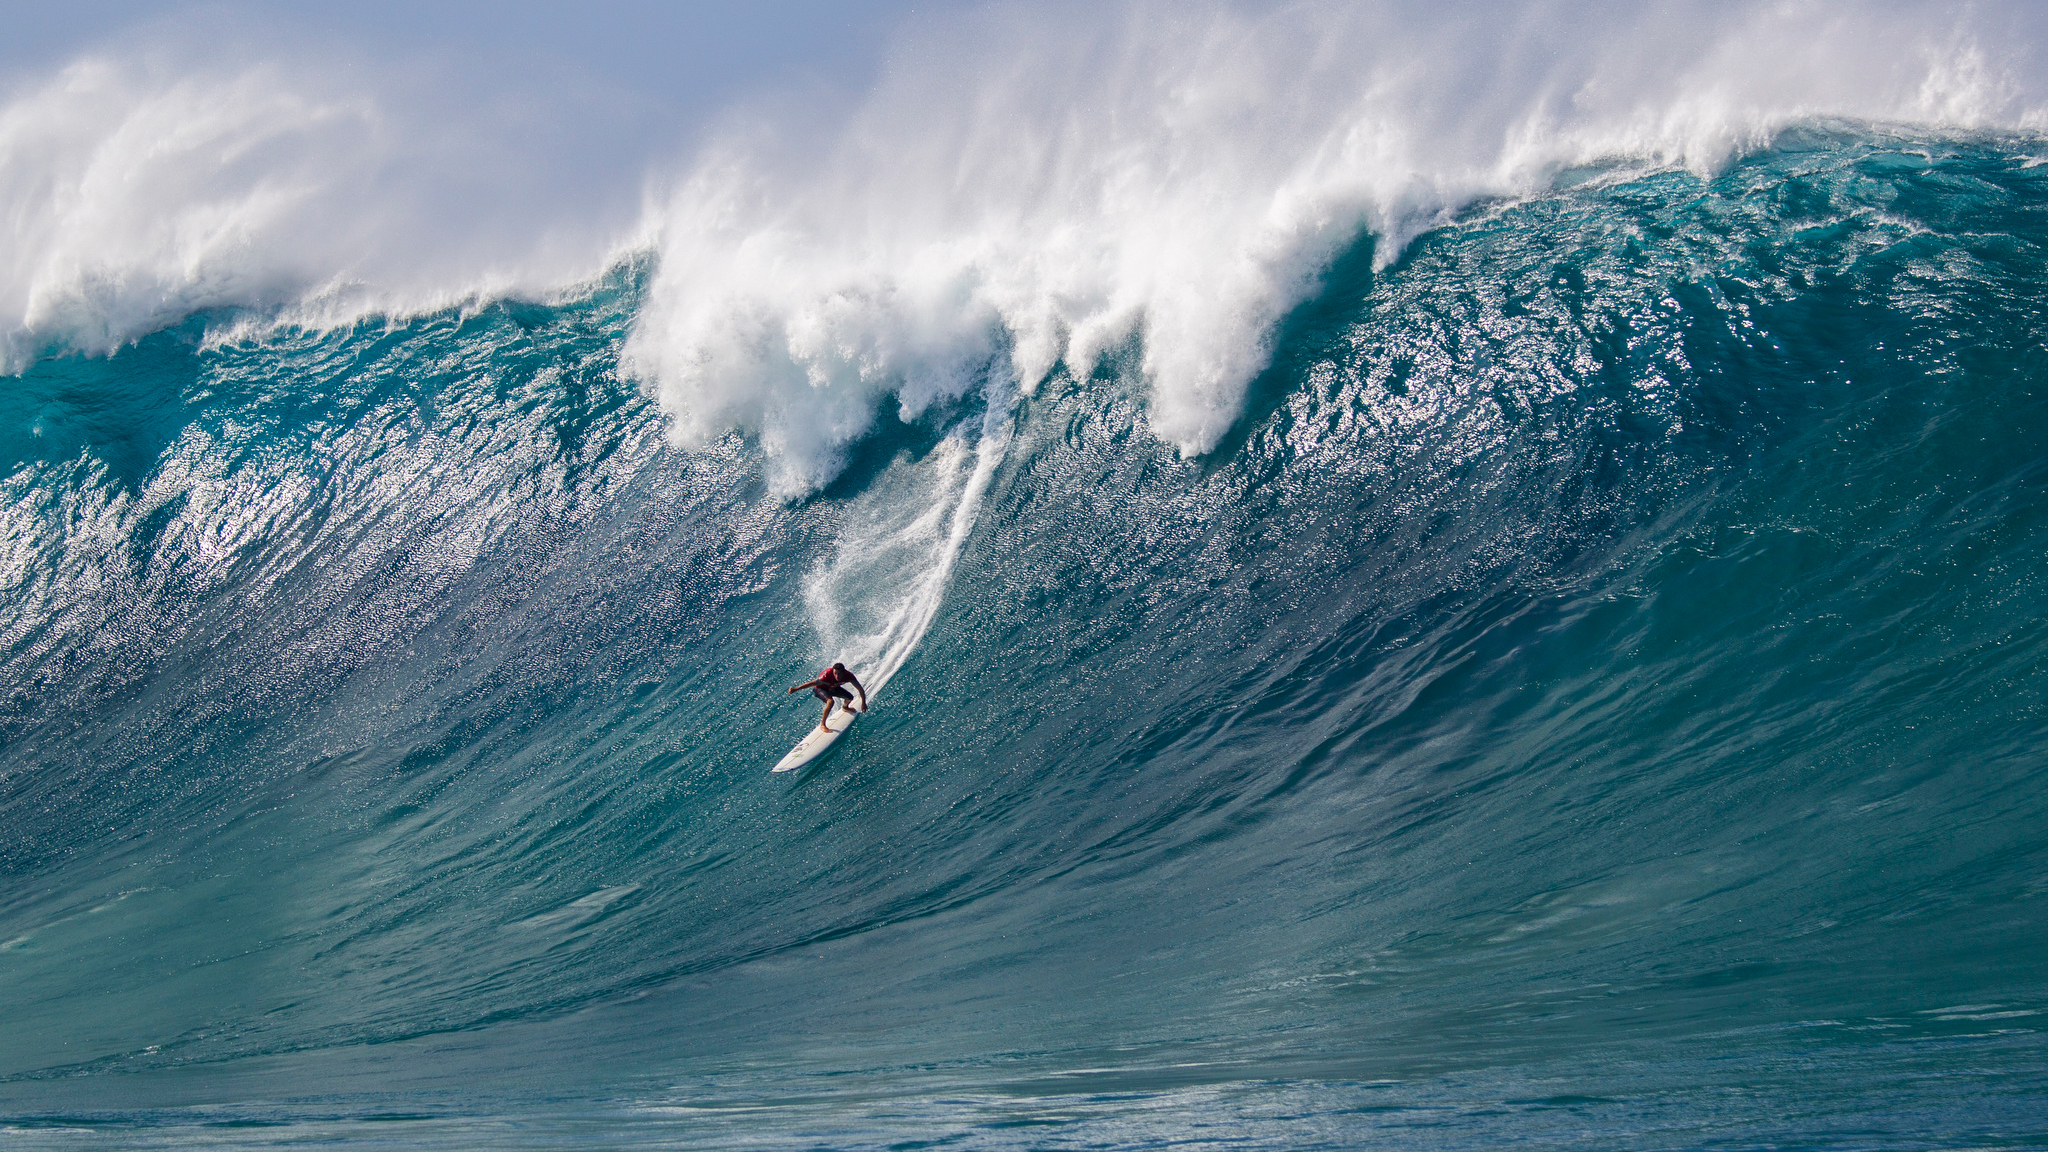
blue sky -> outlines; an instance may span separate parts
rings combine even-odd
[[[754,0],[738,3],[584,0],[574,5],[528,0],[456,0],[423,4],[415,0],[356,0],[347,4],[180,3],[175,0],[69,0],[61,4],[13,5],[0,46],[0,77],[15,83],[46,73],[92,50],[165,44],[204,58],[210,45],[237,57],[273,45],[335,50],[385,63],[445,68],[495,88],[544,83],[624,96],[650,110],[688,118],[754,95],[796,87],[856,92],[868,86],[893,37],[907,25],[978,6],[960,0]]]

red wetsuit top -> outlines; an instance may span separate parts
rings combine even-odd
[[[835,666],[829,667],[820,674],[818,679],[823,685],[834,686],[852,682],[854,678],[850,672],[842,672]]]

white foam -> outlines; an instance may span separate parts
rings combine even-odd
[[[0,371],[14,372],[48,350],[103,353],[199,311],[218,308],[263,309],[289,321],[324,325],[378,312],[406,313],[512,291],[540,295],[603,271],[615,233],[633,226],[592,210],[597,198],[535,199],[520,179],[526,162],[484,115],[468,123],[439,122],[376,78],[276,60],[236,66],[174,64],[133,53],[90,56],[16,92],[0,108]]]
[[[1560,168],[1616,157],[1709,170],[1797,119],[1832,116],[1968,128],[2041,126],[2043,16],[2017,0],[1952,10],[1912,4],[1752,0],[1620,6],[1590,1],[1313,3],[1257,10],[1192,0],[1170,5],[1032,5],[906,30],[883,82],[850,110],[789,99],[732,124],[703,152],[578,168],[560,141],[603,134],[598,103],[557,118],[557,146],[526,147],[534,116],[499,112],[502,98],[278,52],[181,57],[111,49],[19,87],[0,103],[0,370],[15,370],[50,348],[103,352],[200,309],[238,307],[311,324],[432,308],[507,293],[539,296],[591,276],[636,243],[657,249],[660,263],[625,362],[658,393],[683,444],[741,429],[760,439],[778,492],[801,495],[828,480],[892,395],[909,418],[981,387],[990,365],[1028,391],[1062,361],[1080,377],[1138,336],[1150,428],[1189,454],[1210,450],[1239,416],[1247,383],[1268,362],[1274,326],[1363,228],[1381,235],[1381,259],[1473,197],[1539,191]],[[634,220],[645,172],[680,171]]]
[[[1667,4],[1637,10],[1585,3],[1296,5],[1265,15],[1200,3],[1109,10],[1034,6],[951,27],[904,45],[889,76],[826,153],[794,155],[752,127],[730,133],[656,209],[661,268],[629,350],[628,367],[655,385],[685,444],[739,428],[760,436],[780,491],[800,494],[830,478],[889,392],[910,412],[973,387],[978,364],[999,353],[1027,391],[1061,361],[1085,377],[1106,353],[1140,334],[1151,429],[1189,454],[1209,451],[1239,416],[1247,384],[1267,362],[1276,321],[1311,291],[1325,263],[1364,228],[1381,235],[1380,259],[1475,196],[1529,194],[1565,167],[1616,157],[1709,170],[1796,120],[1832,116],[1962,127],[2040,125],[2042,88],[2023,9],[1948,10],[1810,3]]]

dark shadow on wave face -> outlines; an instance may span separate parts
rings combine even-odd
[[[1365,231],[1327,267],[1314,294],[1286,314],[1273,337],[1274,352],[1266,368],[1248,386],[1244,409],[1219,444],[1201,460],[1201,475],[1206,478],[1239,456],[1254,431],[1266,425],[1315,365],[1338,354],[1352,323],[1358,319],[1379,278],[1373,266],[1379,238]]]
[[[851,444],[845,465],[836,477],[807,499],[837,500],[848,499],[864,490],[886,469],[902,457],[920,459],[938,445],[957,422],[958,416],[951,405],[909,422],[903,419],[900,401],[892,394],[884,397],[874,421],[874,431]]]
[[[189,405],[203,369],[198,345],[204,322],[200,317],[177,328],[156,333],[107,357],[67,355],[43,359],[0,387],[0,468],[9,471],[35,460],[47,463],[76,459],[84,452],[105,465],[110,481],[139,492],[163,452],[190,419]]]

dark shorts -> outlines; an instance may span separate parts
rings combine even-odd
[[[828,701],[835,699],[851,702],[853,698],[851,693],[843,688],[834,686],[830,687],[819,685],[812,688],[814,696],[821,701]]]

